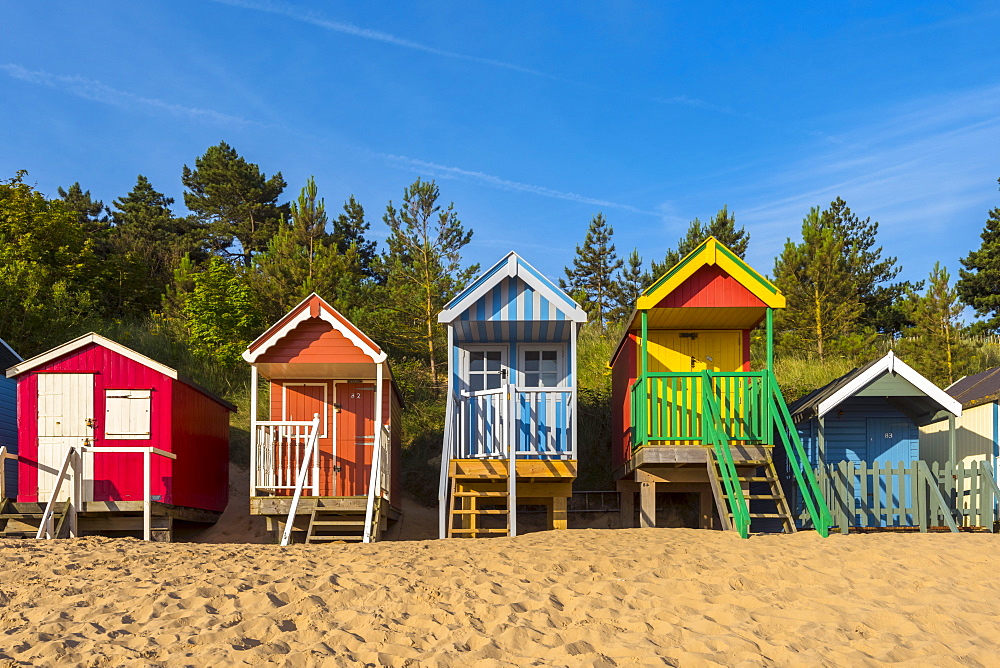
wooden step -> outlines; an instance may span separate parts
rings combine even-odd
[[[454,497],[477,497],[481,498],[488,497],[509,497],[509,492],[505,491],[501,492],[495,491],[465,491],[463,492],[455,492]]]
[[[348,535],[314,535],[309,538],[309,543],[320,542],[343,541],[350,541],[355,542],[363,539],[363,536],[358,534],[350,534]]]
[[[452,534],[474,533],[497,534],[507,534],[509,529],[503,528],[478,528],[474,529],[462,528],[456,528],[451,531]]]
[[[336,527],[363,527],[365,523],[364,520],[356,520],[352,519],[350,520],[316,520],[312,523],[314,527],[321,527],[325,526]]]
[[[469,510],[461,509],[459,510],[452,510],[453,514],[458,515],[506,515],[510,513],[507,509],[481,509]]]
[[[779,481],[777,478],[773,478],[766,476],[737,476],[737,480],[744,482],[768,482],[770,483]]]

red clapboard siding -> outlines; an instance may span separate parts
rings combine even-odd
[[[257,363],[300,363],[304,362],[335,363],[371,363],[372,359],[352,342],[326,322],[317,318],[312,318],[300,324],[292,331],[278,341],[257,359]]]
[[[635,333],[630,332],[614,362],[612,372],[612,468],[616,470],[631,458],[631,400],[630,389],[637,377],[636,368],[639,340]]]
[[[717,266],[709,265],[701,268],[657,304],[657,308],[678,308],[689,307],[712,308],[741,307],[765,307],[766,305],[729,274]]]
[[[179,457],[173,463],[173,485],[170,503],[183,506],[224,512],[228,501],[229,471],[229,410],[195,389],[180,381],[173,381],[173,451]]]

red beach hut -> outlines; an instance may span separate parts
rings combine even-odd
[[[59,518],[70,518],[70,534],[75,533],[74,520],[82,532],[127,531],[156,530],[159,538],[170,539],[174,521],[213,524],[226,506],[228,497],[229,415],[236,407],[180,376],[176,370],[93,332],[8,368],[7,377],[17,379],[19,436],[18,497],[0,516],[8,533],[34,533],[44,506],[53,501]]]

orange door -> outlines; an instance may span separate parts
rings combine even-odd
[[[367,494],[374,442],[374,425],[375,387],[374,383],[350,383],[337,383],[337,402],[340,407],[337,417],[336,450],[337,476],[337,490],[335,494],[341,496],[358,496]]]
[[[318,443],[320,466],[320,495],[332,495],[329,489],[333,470],[332,445],[328,435],[327,388],[325,383],[290,383],[284,383],[283,421],[312,421],[317,413],[320,417],[320,431]],[[297,472],[306,443],[295,444],[289,460]]]

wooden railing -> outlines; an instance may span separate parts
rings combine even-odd
[[[844,461],[816,468],[816,474],[833,518],[833,522],[843,534],[852,528],[909,527],[924,531],[936,527],[945,527],[954,533],[961,527],[980,527],[992,532],[996,529],[1000,491],[995,476],[986,462],[973,462],[941,465],[922,461],[890,463],[875,463]],[[804,512],[800,518],[803,523],[809,523]]]
[[[314,495],[318,495],[318,472],[313,470],[317,459],[318,441],[320,426],[320,414],[314,414],[314,420],[310,423],[310,431],[301,457],[289,510],[280,543],[281,547],[289,545],[299,502],[306,486],[310,471],[314,471],[312,477],[315,488]]]
[[[715,398],[719,411],[718,417],[731,443],[765,443],[770,437],[768,430],[770,423],[767,401],[768,385],[766,372],[737,372],[727,373],[706,371],[697,373],[649,373],[635,381],[631,389],[631,404],[633,420],[633,447],[651,444],[685,443],[708,445],[704,429],[702,395],[707,391]]]
[[[389,426],[383,426],[379,433],[379,437],[373,452],[372,465],[370,477],[363,542],[367,543],[378,539],[378,530],[381,519],[382,502],[389,498],[391,481],[390,438]]]
[[[9,459],[13,460],[17,463],[18,459],[18,455],[9,453],[6,446],[0,446],[0,502],[7,498],[6,479],[6,464]]]
[[[315,421],[258,421],[252,445],[254,453],[251,486],[251,495],[256,496],[263,492],[274,493],[280,490],[290,491],[295,489],[299,473],[305,460],[307,447]],[[320,481],[318,452],[314,449],[308,462],[305,485],[312,495],[319,495],[319,487]]]
[[[50,497],[43,512],[36,539],[51,539],[57,537],[57,532],[53,525],[55,506],[58,501],[63,481],[68,480],[73,486],[67,508],[67,516],[70,523],[69,533],[71,537],[77,535],[77,513],[82,510],[84,502],[91,500],[83,498],[85,478],[82,474],[82,456],[89,454],[143,454],[143,540],[150,541],[152,537],[152,454],[175,460],[177,455],[152,446],[127,446],[103,447],[83,446],[78,453],[75,447],[70,447],[58,474]]]
[[[446,430],[451,428],[451,438],[446,438],[445,443],[450,445],[449,456],[454,459],[471,458],[505,459],[510,457],[510,447],[513,443],[517,458],[575,459],[576,455],[572,431],[574,404],[574,390],[570,387],[517,387],[510,385],[498,389],[464,393],[453,400],[454,424],[446,425]]]

